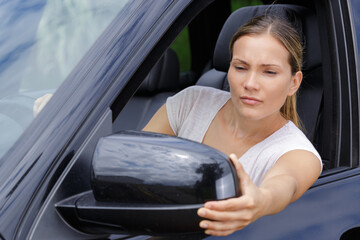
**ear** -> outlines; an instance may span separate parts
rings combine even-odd
[[[291,96],[295,94],[300,86],[300,85],[302,81],[303,75],[301,71],[297,71],[299,72],[295,72],[297,73],[291,77],[291,85],[289,91],[288,96]]]

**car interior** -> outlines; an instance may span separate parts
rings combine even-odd
[[[178,50],[171,46],[164,51],[161,57],[146,76],[141,75],[142,83],[131,98],[119,96],[99,122],[97,128],[93,131],[84,144],[80,152],[74,159],[74,165],[69,166],[54,190],[53,196],[49,197],[47,203],[32,230],[34,239],[38,236],[44,236],[44,232],[48,234],[54,234],[52,231],[57,231],[64,235],[69,229],[58,216],[53,206],[58,202],[68,197],[91,189],[89,175],[83,172],[90,172],[90,160],[94,151],[95,145],[100,136],[108,135],[123,130],[141,130],[157,110],[165,103],[167,98],[175,94],[188,86],[197,85],[207,86],[229,91],[229,85],[227,79],[227,70],[230,62],[228,46],[232,36],[240,26],[255,16],[263,14],[275,14],[285,18],[292,22],[302,37],[304,49],[303,60],[303,80],[298,93],[298,112],[304,127],[304,132],[320,153],[324,164],[323,176],[330,170],[336,170],[340,165],[334,162],[336,157],[330,141],[330,131],[324,131],[329,123],[326,119],[334,118],[332,110],[333,104],[328,98],[331,81],[325,81],[331,65],[327,60],[327,47],[323,43],[326,36],[320,27],[322,18],[316,11],[313,1],[297,1],[298,4],[279,4],[239,7],[235,10],[227,9],[223,0],[216,0],[205,9],[187,25],[191,52],[191,65],[190,70],[182,70],[182,60]],[[62,226],[49,232],[45,226],[50,223]],[[127,103],[123,105],[120,98],[126,98]],[[144,71],[140,67],[138,72]],[[119,99],[120,104],[115,102]]]
[[[197,85],[208,86],[224,90],[229,92],[229,85],[227,79],[227,72],[230,57],[228,48],[231,37],[241,25],[245,23],[253,17],[264,14],[275,14],[291,21],[302,37],[304,50],[303,59],[303,71],[304,77],[298,93],[297,109],[303,125],[303,131],[319,151],[324,160],[324,170],[329,168],[327,152],[325,144],[321,142],[322,138],[321,133],[323,97],[323,78],[322,59],[319,33],[316,14],[313,10],[302,6],[280,4],[278,5],[264,5],[243,7],[233,12],[225,22],[218,37],[213,53],[211,63],[207,65],[198,79],[195,79],[192,85]],[[187,86],[179,75],[179,61],[174,51],[170,47],[148,75],[136,93],[115,120],[113,126],[114,132],[121,130],[141,130],[160,106],[164,104],[167,98]]]

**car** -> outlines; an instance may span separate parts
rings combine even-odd
[[[142,215],[136,215],[135,211],[142,209],[132,201],[143,191],[124,201],[133,206],[131,214],[117,216],[123,223],[135,219],[141,226],[137,229],[116,223],[105,222],[101,211],[87,219],[81,213],[79,196],[95,196],[96,200],[84,204],[94,210],[101,210],[107,200],[116,208],[121,200],[112,190],[105,192],[98,191],[102,186],[121,187],[134,180],[130,176],[116,183],[117,170],[110,177],[110,183],[104,184],[96,175],[104,159],[96,158],[95,149],[104,150],[104,141],[115,136],[136,135],[135,143],[145,138],[148,144],[154,144],[154,139],[146,137],[139,131],[168,97],[189,86],[203,85],[227,90],[228,42],[234,31],[252,16],[273,11],[294,21],[304,40],[304,79],[299,94],[298,108],[306,134],[322,156],[324,168],[320,177],[302,197],[278,214],[264,217],[223,239],[358,239],[360,235],[360,192],[357,188],[360,183],[359,154],[359,89],[360,2],[353,0],[280,0],[275,2],[266,0],[143,0],[131,1],[127,0],[79,1],[13,0],[0,3],[0,209],[0,239],[220,239],[213,236],[207,236],[193,226],[199,222],[194,213],[184,215],[179,224],[190,222],[195,223],[188,228],[170,230],[162,221],[154,231],[152,223],[156,223],[157,213],[143,210]],[[33,111],[35,101],[46,94],[52,94],[51,98],[39,113]],[[200,146],[192,142],[190,148],[177,157],[194,157],[192,150]],[[174,152],[189,141],[173,138],[168,141],[175,141]],[[120,159],[125,150],[135,145],[125,144],[115,156]],[[157,166],[148,165],[148,168],[167,179],[166,170],[159,174]],[[163,216],[177,217],[164,207]],[[212,178],[214,172],[202,171],[203,176]],[[205,157],[215,150],[208,149],[200,154]],[[231,165],[227,165],[232,177],[237,179]],[[113,168],[126,173],[121,164]],[[155,156],[156,148],[148,152],[148,156]],[[169,187],[156,190],[170,192]],[[179,178],[179,185],[186,180]],[[148,217],[140,223],[146,213]]]

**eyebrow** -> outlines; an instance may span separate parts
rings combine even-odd
[[[232,62],[237,61],[244,64],[249,65],[246,61],[236,58],[232,59]]]
[[[281,67],[280,65],[272,63],[268,63],[270,64],[261,64],[261,66],[266,67]],[[245,61],[237,58],[235,58],[231,61],[237,61],[246,65],[250,65]]]
[[[280,65],[276,64],[262,64],[262,66],[269,67],[280,67]]]

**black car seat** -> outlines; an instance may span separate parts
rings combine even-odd
[[[211,86],[220,89],[229,90],[227,75],[227,71],[230,63],[229,46],[230,41],[233,35],[238,29],[242,25],[252,18],[259,15],[265,14],[275,14],[292,22],[295,27],[299,32],[302,37],[304,46],[303,69],[304,78],[298,93],[298,112],[305,129],[305,133],[310,140],[316,145],[316,127],[319,121],[320,111],[322,100],[323,91],[322,84],[322,70],[320,46],[318,27],[315,14],[302,6],[278,4],[280,5],[262,6],[254,6],[241,8],[231,14],[225,23],[220,33],[215,47],[213,59],[213,68],[201,76],[196,85]]]
[[[180,89],[181,85],[179,81],[179,63],[177,55],[174,50],[168,49],[152,69],[147,76],[137,91],[115,120],[113,126],[113,131],[115,132],[121,130],[141,130],[156,112],[165,102],[168,97],[173,95]]]

